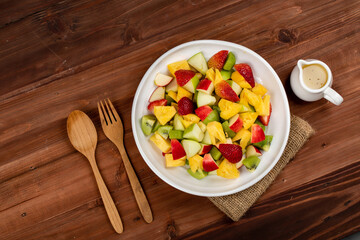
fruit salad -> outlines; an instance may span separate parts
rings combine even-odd
[[[264,151],[268,151],[273,137],[265,134],[270,120],[271,112],[270,96],[264,86],[255,81],[251,66],[246,63],[236,63],[236,56],[225,49],[213,55],[207,62],[201,51],[188,59],[172,63],[167,66],[170,74],[157,73],[154,82],[157,87],[150,96],[148,106],[149,114],[142,117],[141,122],[142,131],[164,156],[164,164],[167,168],[180,167],[185,167],[190,175],[197,179],[201,179],[209,175],[215,175],[230,179],[239,177],[241,166],[253,173],[261,162],[261,156]]]

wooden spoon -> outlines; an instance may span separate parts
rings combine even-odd
[[[117,233],[123,233],[123,227],[122,222],[116,207],[104,182],[102,178],[96,163],[95,156],[95,151],[97,143],[97,133],[95,127],[90,119],[83,111],[76,110],[71,112],[68,118],[67,123],[67,131],[70,141],[76,150],[77,150],[81,153],[88,159],[96,179],[97,184],[107,213],[111,223],[113,227]]]

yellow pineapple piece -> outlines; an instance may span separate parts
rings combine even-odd
[[[226,159],[224,159],[221,163],[218,169],[217,170],[217,175],[225,178],[232,179],[237,178],[241,175],[240,174],[237,168],[236,169],[236,164],[231,163]]]
[[[240,104],[229,101],[225,99],[221,99],[218,104],[219,107],[221,112],[220,113],[221,118],[227,120],[241,111],[243,106]]]
[[[181,120],[181,121],[185,128],[189,127],[190,125],[194,123],[198,123],[200,120],[200,119],[197,115],[193,114],[189,114],[182,116],[183,118]]]
[[[178,104],[174,102],[171,102],[171,106],[175,107],[176,111],[178,111]]]
[[[201,157],[201,156],[197,154],[193,156],[188,159],[189,161],[189,165],[191,169],[194,173],[199,169],[203,170],[202,161],[203,161],[203,157]]]
[[[181,98],[185,97],[189,97],[187,98],[192,99],[192,93],[183,88],[179,86],[178,88],[177,99],[177,103]]]
[[[207,128],[205,124],[204,123],[200,121],[200,122],[197,123],[200,128],[202,132],[205,132]]]
[[[243,93],[249,104],[250,104],[256,108],[260,108],[259,107],[261,103],[261,99],[262,100],[260,96],[254,93],[247,89],[243,89]]]
[[[188,60],[184,60],[176,62],[170,64],[167,66],[169,71],[170,71],[170,72],[175,78],[175,72],[178,70],[182,69],[186,70],[190,70],[190,67],[187,61]]]
[[[243,122],[243,128],[245,129],[249,129],[253,124],[256,120],[258,116],[258,113],[254,112],[246,112],[244,113],[240,113],[239,116],[242,120]]]
[[[242,148],[244,150],[248,144],[250,140],[251,136],[251,132],[249,130],[242,128],[235,136],[235,137],[231,140],[236,141],[240,140],[240,142],[239,144]]]
[[[236,71],[232,73],[231,78],[231,79],[235,82],[242,88],[251,89],[251,86],[245,79],[238,71]]]
[[[177,102],[177,93],[171,90],[171,91],[168,92],[168,94],[173,100]]]
[[[267,90],[262,84],[256,83],[254,88],[252,88],[252,92],[258,95],[262,96],[266,94],[267,92]]]
[[[154,109],[154,114],[161,125],[165,125],[167,122],[171,120],[176,113],[176,110],[174,106],[155,106]]]
[[[206,74],[206,78],[210,80],[214,83],[215,81],[215,72],[213,68],[211,68],[207,70]]]
[[[161,135],[156,132],[150,138],[150,139],[161,151],[165,153],[171,150],[171,144],[169,140],[165,140]]]
[[[214,85],[218,84],[220,82],[224,81],[220,72],[218,69],[215,69],[215,76]]]
[[[219,122],[214,121],[207,124],[207,130],[210,136],[211,141],[213,145],[214,145],[222,143],[226,143],[226,139],[224,131],[222,126],[220,122]]]
[[[265,95],[263,99],[264,107],[264,112],[263,116],[267,116],[270,115],[270,95]]]
[[[247,98],[245,97],[245,93],[243,90],[240,94],[240,99],[239,103],[243,105],[248,109],[250,110],[248,111],[251,111]]]
[[[185,156],[182,158],[175,160],[173,160],[173,155],[171,154],[165,154],[165,159],[166,167],[173,167],[184,166],[186,162],[186,156]]]

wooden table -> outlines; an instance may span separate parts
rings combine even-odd
[[[165,239],[172,238],[227,239],[339,239],[360,230],[360,96],[359,74],[360,70],[359,48],[360,44],[360,2],[355,0],[343,1],[180,1],[88,1],[27,0],[23,1],[1,1],[0,8],[0,239]],[[182,43],[198,39],[219,39],[241,44],[259,53],[273,66],[284,84],[289,99],[291,112],[305,119],[316,129],[316,133],[278,177],[268,190],[239,222],[232,222],[206,198],[189,195],[167,185],[148,168],[136,148],[131,129],[130,113],[134,94],[144,73],[155,60],[168,50]],[[121,236],[115,234],[107,217],[88,162],[71,146],[66,134],[66,120],[69,112],[79,108],[89,115],[97,127],[99,139],[96,155],[101,172],[123,219],[125,231]],[[155,221],[147,225],[140,215],[116,147],[106,139],[101,129],[96,106],[97,101],[108,97],[112,99],[124,122],[126,149],[151,204]],[[324,100],[308,103],[297,99],[289,87],[289,75],[297,60],[308,58],[320,59],[329,65],[334,75],[334,87],[344,98],[343,104],[338,107]]]

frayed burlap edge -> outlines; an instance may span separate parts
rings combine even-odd
[[[261,180],[255,184],[253,186],[235,194],[219,197],[210,197],[209,200],[215,204],[218,208],[234,221],[238,221],[245,213],[267,189],[281,171],[286,165],[295,155],[298,151],[303,145],[315,132],[313,128],[304,120],[296,116],[292,115],[291,117],[291,121],[289,137],[287,144],[281,157],[278,162],[270,172]]]

